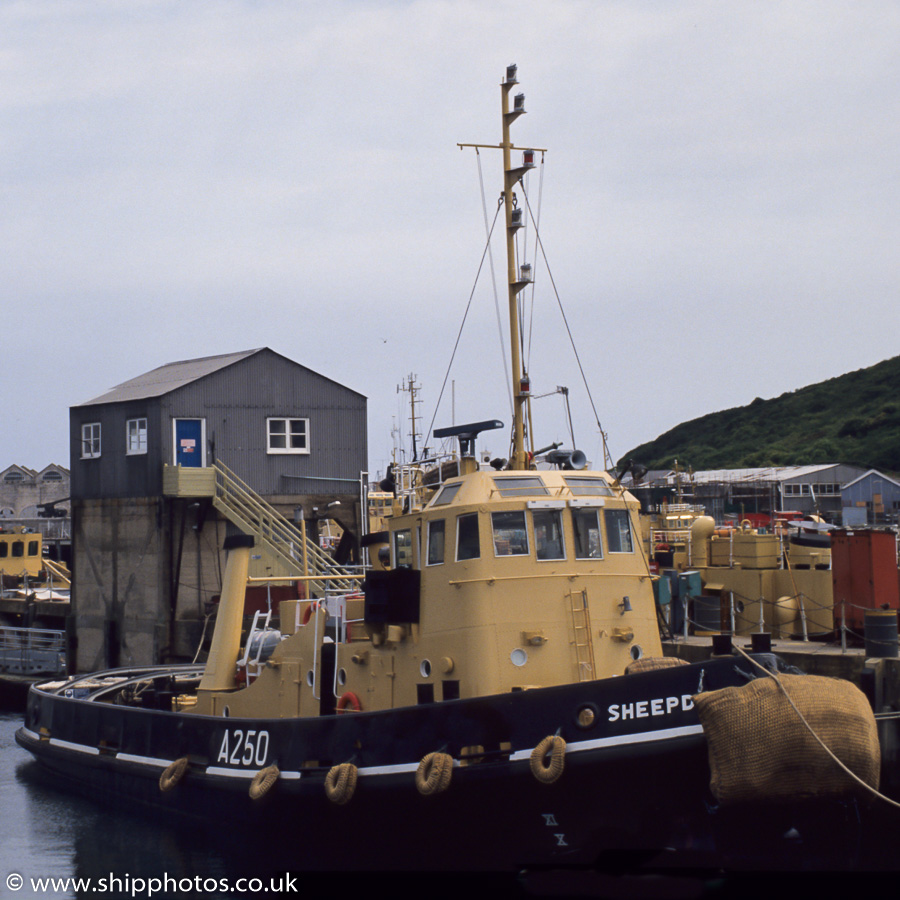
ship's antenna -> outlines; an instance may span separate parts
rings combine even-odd
[[[522,364],[518,307],[518,293],[532,282],[531,266],[525,262],[520,267],[516,260],[515,235],[525,224],[524,210],[517,206],[514,190],[524,175],[534,167],[534,156],[536,152],[546,153],[542,148],[522,148],[523,157],[521,166],[513,167],[511,152],[514,146],[510,139],[510,125],[525,112],[523,93],[516,94],[510,107],[510,92],[517,83],[517,65],[509,65],[501,85],[502,139],[500,145],[458,144],[462,147],[485,148],[491,146],[502,150],[504,174],[503,206],[505,210],[511,358],[511,379],[513,398],[513,427],[512,448],[509,469],[529,469],[530,461],[525,446],[526,421],[530,418],[530,379]]]

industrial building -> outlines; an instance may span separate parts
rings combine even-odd
[[[275,528],[302,518],[314,528],[326,507],[348,535],[341,553],[352,556],[361,530],[367,460],[366,397],[266,348],[171,363],[139,376],[70,409],[71,475],[74,583],[69,631],[70,655],[78,671],[194,659],[222,584],[222,543],[228,529],[260,530],[260,550],[254,553],[255,575],[274,575],[290,567],[295,544],[290,534],[282,539],[282,549],[263,546]]]

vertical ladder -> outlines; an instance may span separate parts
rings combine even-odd
[[[577,676],[579,682],[589,681],[595,678],[594,652],[591,637],[590,615],[587,600],[586,589],[576,592],[568,591],[569,605],[572,617],[574,637],[573,646],[575,653]]]

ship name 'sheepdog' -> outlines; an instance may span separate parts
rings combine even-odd
[[[694,707],[691,694],[684,694],[679,697],[673,696],[620,704],[613,704],[608,707],[608,721],[612,722],[634,718],[643,718],[653,716],[667,715],[679,710],[688,711]]]

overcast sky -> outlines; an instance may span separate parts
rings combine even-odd
[[[400,384],[414,372],[428,428],[482,255],[486,235],[477,156],[456,143],[500,141],[500,80],[515,62],[528,114],[513,125],[514,143],[547,148],[542,178],[530,174],[527,189],[535,212],[539,194],[541,240],[613,458],[690,418],[773,396],[896,356],[900,342],[900,4],[890,1],[725,2],[530,0],[507,2],[232,0],[8,0],[0,5],[0,285],[3,301],[0,466],[68,464],[68,408],[165,362],[266,346],[368,396],[370,468],[382,471],[393,451],[392,427],[410,444]],[[489,266],[485,265],[434,426],[511,416]],[[568,386],[577,445],[599,466],[599,433],[543,261],[529,248],[536,274],[529,366],[535,395]],[[568,440],[561,393],[534,402],[535,444]],[[481,153],[489,219],[500,193],[499,151]],[[497,431],[483,448],[506,456],[505,438]],[[493,257],[498,281],[505,271],[498,242]]]

